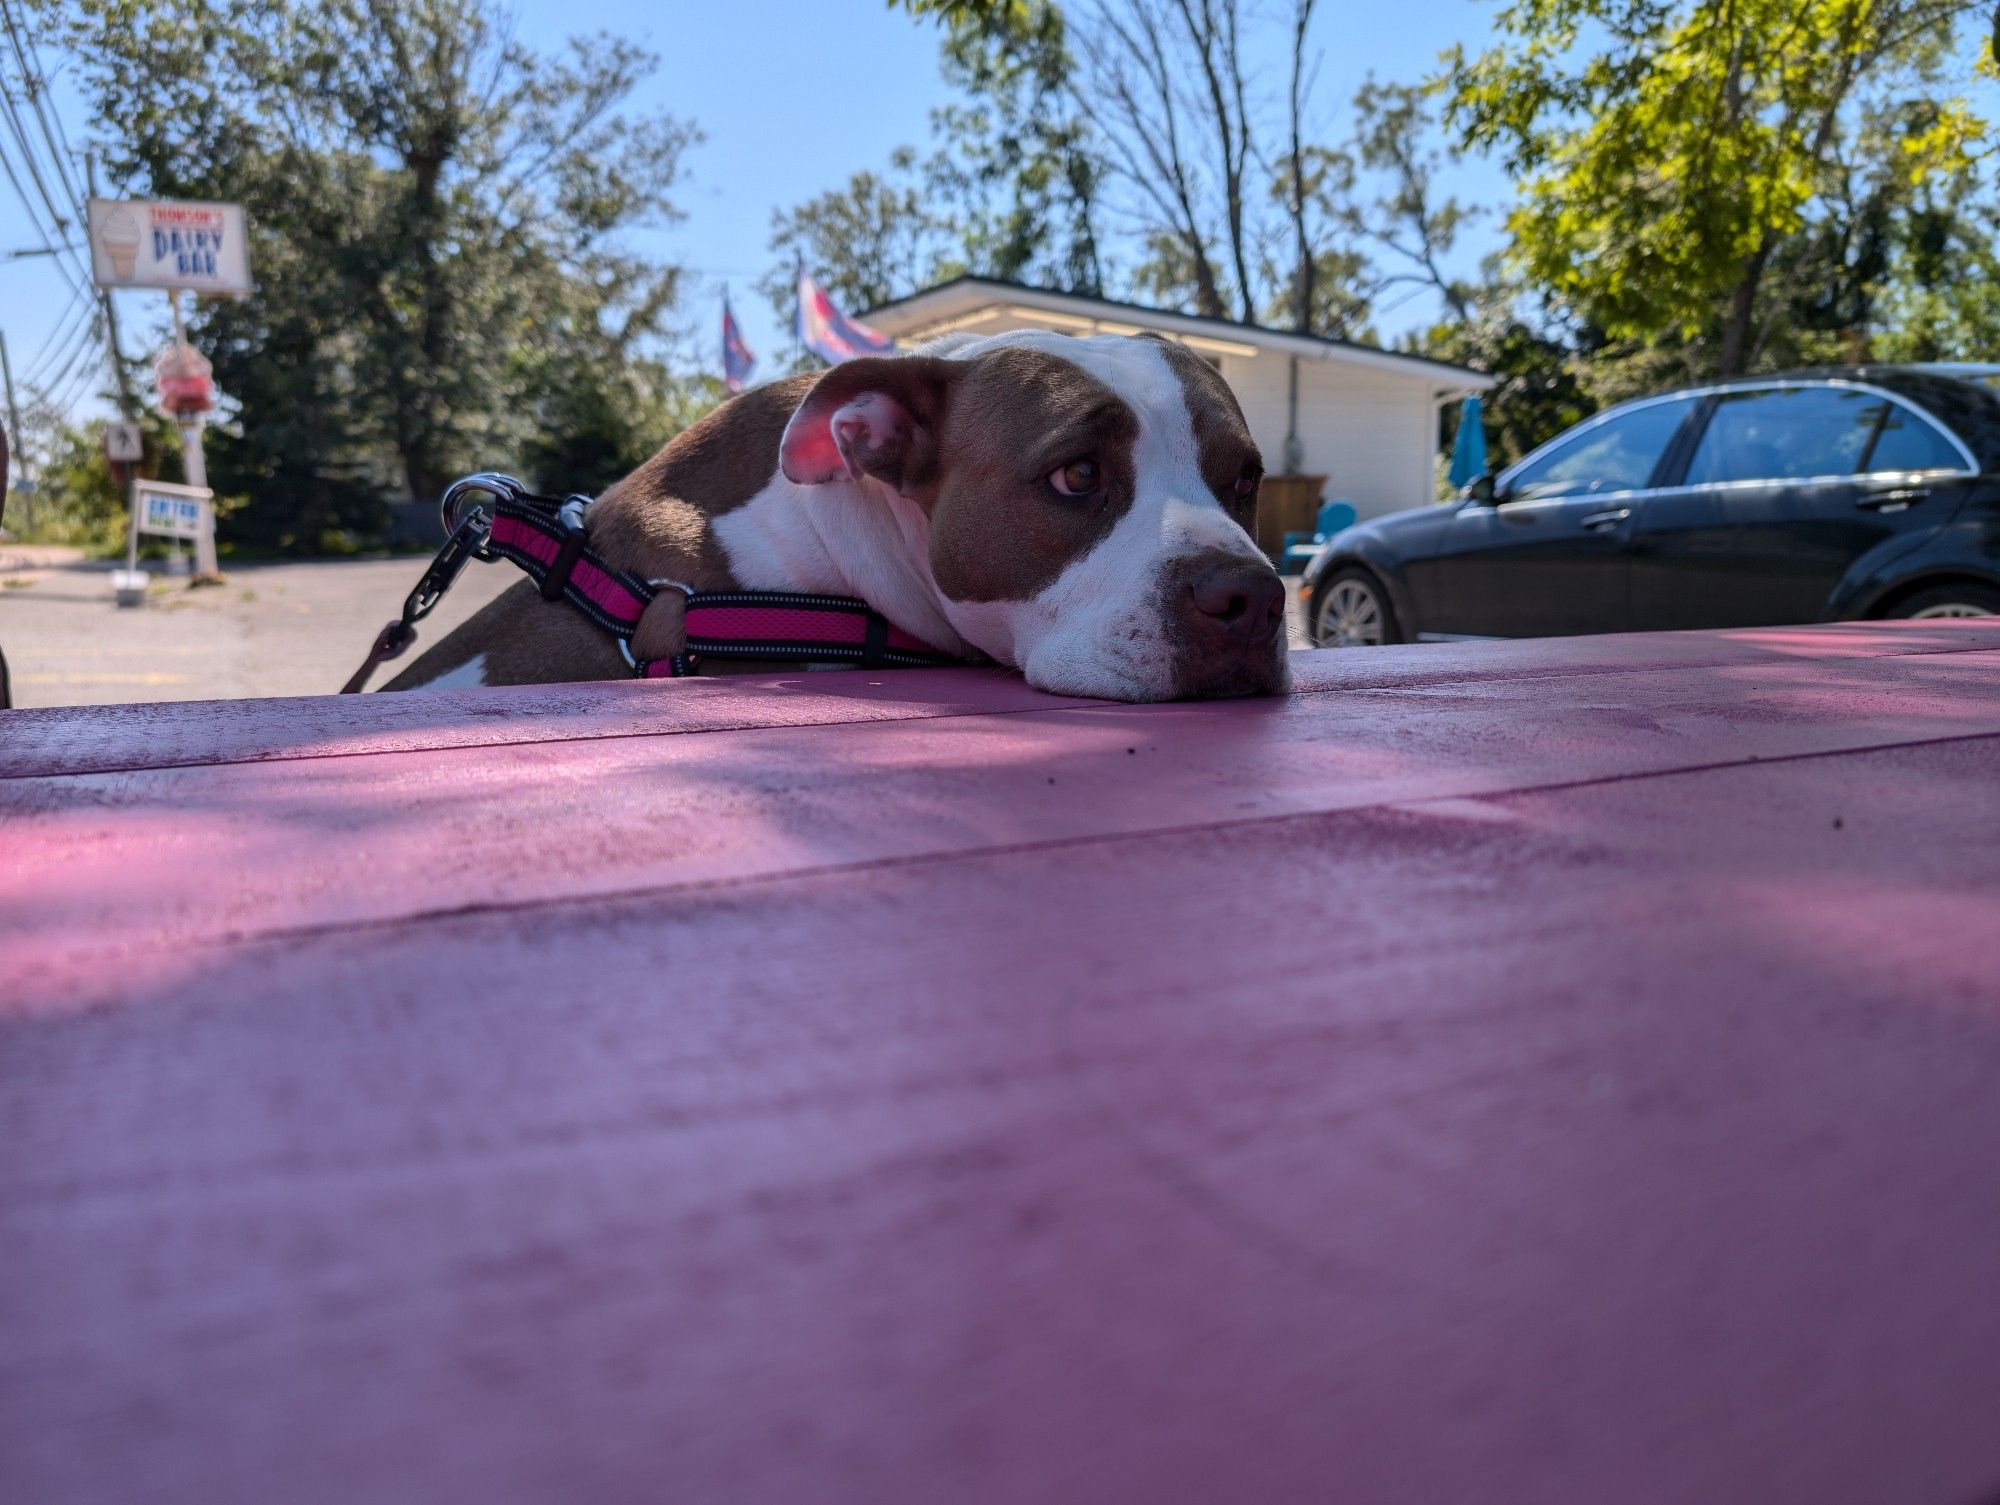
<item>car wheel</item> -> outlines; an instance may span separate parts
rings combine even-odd
[[[1403,642],[1402,634],[1383,587],[1372,573],[1355,566],[1338,571],[1319,592],[1312,625],[1314,646],[1332,648],[1376,646]]]
[[[1886,614],[1889,618],[1922,620],[1995,617],[2000,615],[2000,590],[1974,583],[1954,583],[1921,591],[1901,602]]]

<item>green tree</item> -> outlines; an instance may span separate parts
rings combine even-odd
[[[56,405],[32,395],[23,410],[23,432],[16,436],[15,486],[21,481],[20,454],[33,454],[35,488],[31,530],[17,490],[5,518],[10,531],[36,541],[76,545],[110,556],[124,553],[129,512],[124,493],[103,456],[105,421],[73,423]],[[144,413],[140,419],[144,454],[134,468],[141,477],[178,482],[183,479],[179,436],[171,421],[157,413]]]
[[[1925,181],[1916,191],[1901,220],[1903,231],[1892,250],[1881,283],[1873,290],[1880,329],[1870,345],[1875,359],[1899,361],[1961,360],[1990,362],[2000,351],[2000,208],[1967,177]]]
[[[1571,332],[1533,315],[1531,295],[1496,278],[1467,291],[1466,316],[1446,319],[1408,343],[1414,352],[1498,376],[1498,384],[1482,396],[1482,415],[1489,443],[1489,463],[1498,470],[1595,412],[1603,402],[1595,386],[1589,337],[1580,349]],[[1442,445],[1448,453],[1456,438],[1457,410],[1447,411]]]
[[[1076,65],[1063,12],[1048,0],[1024,0],[991,8],[962,7],[947,16],[940,61],[946,82],[961,90],[965,100],[933,112],[932,125],[941,148],[925,163],[925,194],[949,222],[966,267],[983,275],[1095,296],[1103,292],[1104,275],[1097,228],[1105,168],[1093,146],[1091,121],[1070,85]]]
[[[459,471],[518,461],[549,422],[575,418],[579,384],[659,379],[641,358],[673,307],[675,272],[618,249],[624,230],[673,213],[666,199],[694,130],[665,116],[633,116],[623,104],[654,60],[626,42],[584,39],[554,57],[525,49],[489,0],[299,0],[276,7],[250,0],[78,0],[66,27],[119,187],[155,195],[231,199],[249,206],[257,291],[241,301],[204,305],[194,328],[235,411],[213,445],[212,480],[251,499],[234,518],[235,536],[271,546],[313,548],[372,529],[383,493],[428,499]]]
[[[1494,149],[1523,181],[1521,202],[1510,218],[1516,264],[1525,277],[1614,341],[1679,340],[1693,369],[1735,374],[1756,360],[1766,321],[1779,313],[1765,285],[1793,240],[1826,223],[1844,149],[1864,130],[1865,115],[1927,108],[1930,123],[1903,138],[1906,171],[1963,171],[1967,144],[1984,133],[1984,121],[1960,98],[1932,104],[1946,81],[1946,61],[1961,52],[1960,22],[1984,11],[1965,0],[1512,0],[1499,17],[1510,43],[1473,58],[1451,51],[1449,114],[1469,147]]]

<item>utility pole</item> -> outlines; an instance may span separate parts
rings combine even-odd
[[[24,528],[33,529],[33,480],[22,430],[4,331],[0,331],[0,377],[4,377],[5,393],[8,415],[8,433],[19,453],[19,466],[21,473],[20,491]],[[0,492],[0,510],[4,510],[4,492]]]
[[[123,362],[115,306],[108,290],[100,287],[98,293],[106,324],[109,357],[119,400],[121,416],[128,422],[138,422],[137,407]],[[127,572],[137,570],[138,516],[133,498],[132,475],[128,469],[126,484],[126,496],[129,518]],[[96,199],[95,154],[85,153],[86,180],[89,197]]]

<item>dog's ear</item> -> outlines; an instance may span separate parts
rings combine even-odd
[[[855,478],[872,475],[907,495],[929,489],[937,474],[940,434],[952,392],[965,369],[963,363],[932,357],[864,357],[839,364],[825,373],[790,420],[781,441],[780,464],[783,475],[795,483],[818,484],[846,474]]]

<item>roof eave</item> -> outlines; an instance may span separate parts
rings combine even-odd
[[[1082,295],[1053,292],[995,280],[969,277],[957,278],[864,312],[859,317],[888,334],[902,339],[909,331],[969,314],[989,303],[1012,303],[1034,310],[1108,323],[1143,322],[1196,339],[1227,340],[1318,362],[1372,367],[1401,377],[1426,379],[1432,384],[1434,401],[1489,390],[1499,378],[1436,360],[1366,346],[1244,325]],[[1111,310],[1109,314],[1084,313],[1085,308]]]

